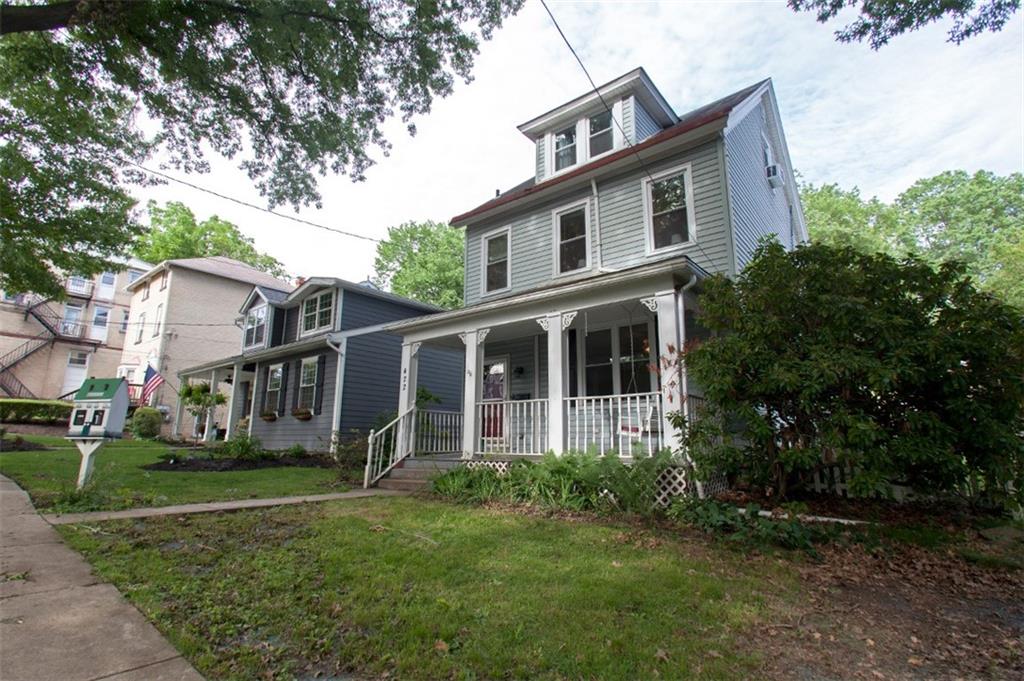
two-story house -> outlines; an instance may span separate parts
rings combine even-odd
[[[695,318],[703,279],[710,273],[737,274],[750,259],[759,240],[769,236],[790,247],[808,238],[772,83],[768,79],[679,116],[640,68],[518,126],[536,149],[534,174],[527,181],[452,219],[451,224],[465,229],[465,308],[388,325],[403,338],[403,373],[411,377],[403,384],[399,406],[405,418],[415,423],[416,356],[431,347],[464,349],[462,436],[451,452],[463,458],[501,458],[573,451],[616,452],[623,457],[677,447],[677,438],[666,416],[675,410],[690,414],[701,393],[675,358],[685,343],[702,335]],[[419,449],[417,438],[405,438],[399,451],[386,451],[371,441],[367,480],[371,484]]]
[[[133,403],[138,404],[139,391],[137,387],[144,381],[147,366],[155,368],[167,380],[150,397],[148,403],[165,414],[166,431],[170,430],[171,417],[178,410],[178,385],[174,377],[181,369],[223,356],[237,347],[238,329],[235,325],[239,306],[256,286],[283,293],[293,288],[290,284],[237,260],[221,256],[167,260],[151,268],[127,286],[131,297],[130,312],[125,325],[127,333],[116,376],[124,376],[132,386]],[[216,415],[222,417],[223,408]]]
[[[126,287],[150,268],[150,264],[137,259],[121,262],[121,269],[103,272],[92,277],[74,275],[64,278],[64,297],[60,301],[31,293],[0,292],[0,396],[20,398],[68,399],[88,376],[114,376],[127,338],[127,323],[131,296]]]
[[[179,371],[180,380],[228,386],[228,412],[222,422],[228,438],[243,430],[257,439],[268,449],[284,449],[297,444],[311,451],[329,451],[340,438],[369,431],[382,419],[390,418],[398,404],[402,344],[400,336],[382,330],[386,323],[437,312],[437,307],[381,291],[369,282],[357,283],[329,277],[310,277],[290,293],[254,286],[238,310],[240,333],[235,337],[236,354]],[[460,410],[462,352],[439,348],[423,352],[419,384],[440,401],[426,406],[431,410]],[[187,417],[179,410],[176,431],[193,426]],[[213,416],[205,428],[209,441],[214,430]],[[455,440],[459,434],[453,430],[448,438]]]

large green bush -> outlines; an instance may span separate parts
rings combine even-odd
[[[134,437],[138,439],[152,439],[157,437],[160,433],[163,420],[162,414],[156,409],[149,407],[139,407],[134,413],[131,420],[130,429]]]
[[[850,490],[857,495],[885,492],[891,483],[907,484],[926,494],[956,493],[1014,504],[1024,499],[1024,313],[976,289],[959,264],[948,263],[936,269],[922,261],[863,254],[847,248],[806,245],[789,252],[774,243],[762,245],[738,280],[715,276],[706,281],[699,321],[715,335],[684,353],[690,375],[702,386],[708,403],[703,417],[687,432],[685,444],[701,471],[724,470],[784,498],[795,487],[807,483],[816,469],[833,464],[848,465],[853,473]]]
[[[11,423],[35,423],[54,424],[68,421],[72,407],[71,403],[53,400],[15,399],[0,399],[0,422]]]

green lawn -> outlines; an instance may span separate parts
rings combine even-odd
[[[185,503],[323,493],[348,489],[335,469],[284,467],[225,472],[173,472],[144,470],[141,466],[157,462],[159,455],[169,450],[166,444],[142,441],[121,441],[105,445],[98,453],[93,476],[94,490],[69,506],[66,493],[61,506],[62,494],[74,489],[80,460],[79,452],[70,443],[59,438],[29,435],[26,439],[56,447],[53,451],[0,452],[0,473],[13,479],[28,492],[39,510],[52,509],[56,503],[59,510],[109,510],[139,506],[158,506]]]
[[[538,679],[745,678],[754,673],[759,662],[743,649],[744,631],[773,616],[770,611],[796,596],[795,577],[781,562],[749,558],[737,552],[621,526],[536,518],[415,498],[373,498],[293,508],[106,523],[99,528],[63,526],[63,536],[159,626],[208,679],[350,678],[344,672],[405,679]]]

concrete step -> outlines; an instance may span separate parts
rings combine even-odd
[[[377,486],[382,489],[406,491],[417,491],[427,488],[430,484],[428,480],[406,479],[384,478],[378,482]]]
[[[398,467],[391,470],[387,477],[394,479],[421,480],[430,480],[445,472],[447,469],[423,467]]]
[[[400,468],[413,469],[448,470],[457,467],[463,463],[459,458],[448,458],[440,459],[431,457],[431,458],[414,457],[404,459],[399,465]]]

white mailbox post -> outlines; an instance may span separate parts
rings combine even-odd
[[[79,450],[82,458],[76,487],[81,490],[87,482],[93,470],[94,456],[103,443],[111,439],[119,439],[122,435],[127,415],[129,401],[127,384],[123,378],[90,378],[85,381],[75,395],[66,439],[74,441]]]

